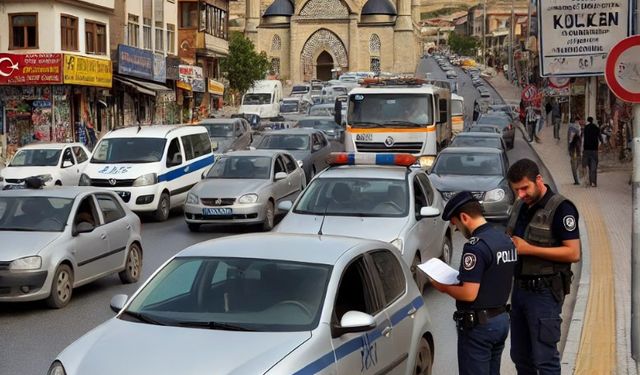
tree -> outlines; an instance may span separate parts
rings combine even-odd
[[[229,82],[229,87],[232,92],[242,94],[248,90],[253,84],[257,80],[263,79],[270,68],[270,63],[265,52],[256,53],[254,44],[240,32],[233,32],[230,37],[229,44],[229,55],[220,62],[221,70]]]
[[[479,44],[478,40],[474,37],[462,35],[460,35],[454,32],[449,35],[448,43],[452,51],[459,55],[466,56],[474,56]]]

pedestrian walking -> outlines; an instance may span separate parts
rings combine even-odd
[[[569,123],[567,133],[567,138],[568,150],[570,157],[570,163],[573,177],[574,181],[574,185],[580,185],[578,169],[580,164],[581,157],[582,139],[582,131],[581,127],[576,118],[572,117]]]
[[[585,126],[583,134],[583,166],[588,168],[589,181],[590,187],[597,187],[597,177],[598,155],[599,144],[602,140],[600,136],[601,134],[600,129],[597,124],[594,123],[593,117],[588,117],[586,126]]]
[[[514,245],[507,235],[488,224],[483,216],[481,205],[470,192],[460,192],[450,199],[443,211],[442,218],[451,221],[468,241],[463,248],[459,275],[460,285],[445,285],[432,281],[433,286],[438,290],[455,298],[457,311],[453,314],[457,326],[458,340],[457,350],[459,375],[496,375],[500,373],[501,356],[509,329],[509,307],[507,303],[512,283],[512,278],[517,257]]]
[[[562,115],[561,109],[559,103],[555,100],[553,101],[551,113],[552,121],[554,132],[554,139],[558,140],[559,142],[560,138],[560,130]]]
[[[529,159],[521,159],[512,165],[507,173],[508,180],[517,197],[507,224],[507,234],[511,235],[518,254],[513,290],[511,298],[512,307],[511,316],[511,356],[519,375],[557,375],[561,374],[560,357],[557,346],[560,339],[561,313],[565,295],[569,293],[572,277],[571,264],[580,261],[580,237],[578,225],[579,215],[574,204],[559,194],[553,192],[549,186],[544,183],[537,164]]]

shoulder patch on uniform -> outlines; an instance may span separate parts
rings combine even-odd
[[[566,215],[563,219],[563,223],[566,230],[572,232],[570,231],[574,231],[576,228],[576,221],[574,216],[572,215]]]
[[[468,243],[472,245],[475,245],[479,240],[479,238],[477,237],[471,237],[470,239],[469,237]]]
[[[477,261],[475,254],[471,253],[468,253],[464,255],[463,260],[463,265],[464,269],[468,271],[472,270],[475,266]]]

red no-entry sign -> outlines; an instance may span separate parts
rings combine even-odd
[[[608,85],[612,92],[620,99],[627,102],[640,103],[640,58],[640,35],[635,35],[624,39],[614,46],[609,53],[606,63],[605,72],[605,78]]]

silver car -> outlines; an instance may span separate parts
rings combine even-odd
[[[70,344],[52,363],[48,374],[82,375],[141,374],[167,375],[182,374],[252,375],[259,374],[334,374],[341,375],[390,373],[427,375],[432,373],[434,341],[429,314],[423,298],[413,282],[409,282],[411,274],[391,245],[382,242],[344,237],[264,233],[229,237],[202,242],[183,250],[159,268],[143,286],[127,301],[127,296],[119,295],[112,299],[111,308],[119,314]]]
[[[61,187],[44,190],[13,190],[0,193],[0,242],[5,244],[0,252],[0,302],[28,301],[45,299],[49,307],[60,308],[68,304],[72,295],[72,289],[113,273],[118,273],[122,283],[133,283],[138,281],[142,268],[141,226],[139,217],[128,209],[114,192],[90,187]]]
[[[255,150],[231,152],[221,156],[204,176],[203,180],[194,186],[189,193],[184,208],[185,219],[190,231],[199,231],[201,224],[262,224],[265,231],[273,228],[277,204],[284,200],[296,198],[306,185],[305,175],[298,162],[288,153],[281,151]]]
[[[251,127],[248,121],[243,118],[209,118],[201,121],[198,125],[204,126],[207,130],[210,139],[213,152],[219,154],[231,151],[248,149],[253,140]]]
[[[435,257],[439,258],[448,263],[451,259],[451,231],[447,221],[443,221],[440,216],[443,206],[443,201],[440,195],[432,186],[425,172],[421,169],[396,166],[355,165],[357,166],[334,166],[316,176],[292,207],[291,203],[283,203],[280,208],[284,210],[293,207],[274,230],[285,233],[318,233],[349,236],[379,240],[390,243],[398,250],[407,265],[411,266],[411,270],[420,289],[426,284],[426,275],[416,269],[417,265]]]
[[[505,151],[493,148],[477,147],[450,147],[441,151],[435,161],[430,174],[430,178],[436,188],[441,192],[443,197],[447,200],[460,191],[467,190],[472,190],[473,195],[479,200],[483,208],[484,214],[487,219],[498,221],[503,221],[508,219],[514,199],[514,195],[508,184],[506,176],[508,165]]]

